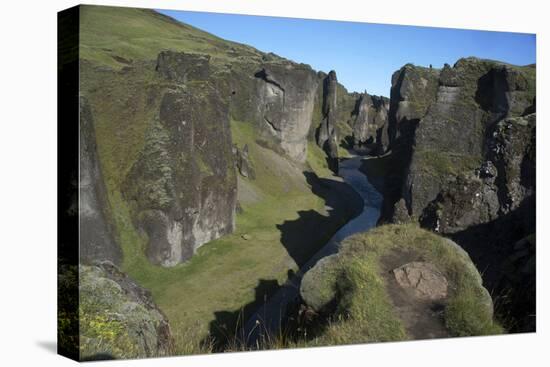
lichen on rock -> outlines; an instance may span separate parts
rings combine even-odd
[[[80,266],[79,286],[80,302],[79,316],[80,334],[80,360],[119,359],[169,356],[172,352],[173,341],[169,324],[167,318],[158,308],[153,301],[149,292],[141,287],[110,262],[103,262],[88,266]]]

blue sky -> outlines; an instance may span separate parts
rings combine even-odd
[[[390,25],[335,21],[298,19],[210,13],[159,10],[159,12],[228,40],[248,44],[264,52],[273,52],[284,57],[311,65],[316,70],[328,71],[335,70],[339,81],[350,91],[366,91],[370,94],[389,96],[392,73],[407,63],[425,66],[442,67],[445,62],[452,65],[461,57],[473,56],[503,61],[519,65],[536,63],[535,35],[529,34]]]

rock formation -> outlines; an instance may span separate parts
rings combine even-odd
[[[154,303],[149,292],[141,287],[121,272],[111,262],[103,262],[88,266],[80,266],[80,285],[80,360],[89,360],[156,357],[169,356],[172,352],[173,342],[170,327],[167,319]]]
[[[308,66],[285,61],[263,62],[260,70],[255,73],[258,88],[257,93],[260,116],[259,127],[259,138],[264,140],[281,149],[283,153],[298,162],[304,162],[306,158],[307,138],[311,123],[317,82],[315,72]]]
[[[332,321],[325,327],[329,330],[350,320],[355,325],[366,321],[369,326],[376,321],[370,318],[380,317],[381,309],[388,307],[389,313],[397,315],[397,322],[405,326],[410,336],[425,337],[431,335],[429,329],[437,330],[439,335],[477,335],[493,332],[493,302],[490,294],[484,286],[479,272],[468,254],[455,242],[419,228],[415,225],[386,225],[367,232],[349,237],[342,242],[338,253],[324,258],[304,274],[300,287],[301,298],[307,308]],[[391,300],[389,304],[378,303],[377,312],[371,314],[372,308],[362,307],[367,303],[373,304],[382,300]],[[442,309],[441,317],[433,312],[434,308]],[[385,319],[384,327],[392,321]],[[363,337],[368,337],[368,330]]]
[[[390,112],[391,167],[386,177],[384,219],[398,223],[417,219],[425,228],[452,236],[469,251],[479,266],[492,268],[485,274],[491,286],[502,292],[498,285],[504,275],[503,258],[512,252],[513,243],[534,232],[535,154],[535,70],[533,66],[520,67],[474,58],[466,58],[458,61],[453,67],[446,65],[440,70],[420,68],[408,64],[393,76]]]
[[[207,61],[198,69],[183,69],[182,65],[192,64],[197,57],[193,54],[187,62],[187,54],[168,54],[164,52],[159,55],[156,70],[172,84],[161,98],[158,115],[154,116],[145,137],[145,144],[137,160],[131,169],[124,183],[124,197],[135,206],[135,222],[148,236],[147,255],[152,263],[171,267],[190,258],[198,247],[207,242],[233,231],[236,200],[236,184],[227,104],[212,84],[202,80]]]
[[[114,241],[112,224],[108,217],[108,205],[105,186],[97,155],[96,138],[94,124],[90,107],[86,98],[80,97],[80,162],[79,197],[75,197],[74,209],[78,208],[80,225],[80,260],[85,263],[95,260],[108,260],[119,265],[122,259],[121,247]]]
[[[388,121],[388,129],[389,139],[392,144],[392,148],[396,147],[401,140],[405,145],[408,138],[411,139],[417,124],[424,115],[432,101],[436,98],[438,83],[439,71],[436,69],[418,67],[408,63],[392,75],[392,85],[390,93],[390,103]]]
[[[249,154],[248,145],[245,144],[241,150],[235,144],[233,147],[233,151],[236,167],[238,171],[243,177],[251,179],[251,180],[255,179],[255,171],[251,160]]]
[[[368,154],[378,155],[384,153],[388,147],[389,142],[388,129],[388,120],[389,100],[384,97],[371,96],[364,92],[358,101],[357,111],[355,111],[355,120],[353,123],[353,146],[356,151]]]
[[[435,101],[430,97],[424,102],[429,108],[418,124],[414,134],[414,150],[409,172],[402,192],[411,215],[419,217],[430,201],[435,199],[448,179],[463,174],[472,174],[481,167],[483,162],[493,160],[491,150],[494,138],[490,136],[500,120],[506,117],[518,117],[533,104],[534,77],[529,81],[529,71],[493,62],[470,58],[459,60],[453,68],[446,66],[441,70],[437,92]],[[526,143],[532,142],[530,137]],[[499,195],[504,195],[501,189]]]
[[[401,287],[412,291],[413,296],[421,299],[436,300],[442,300],[446,298],[448,294],[448,282],[444,275],[431,263],[423,262],[410,262],[392,270],[392,271],[397,282]]]
[[[335,171],[337,171],[338,146],[338,139],[336,127],[337,115],[337,80],[336,73],[333,69],[323,80],[323,92],[322,115],[322,120],[317,130],[316,137],[317,144],[325,151],[328,157],[330,168]]]

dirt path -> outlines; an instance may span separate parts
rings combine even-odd
[[[397,316],[401,319],[407,333],[411,339],[416,340],[451,337],[444,324],[443,314],[444,306],[441,302],[418,299],[414,294],[412,289],[403,288],[398,284],[392,271],[397,268],[407,263],[415,261],[423,261],[424,259],[414,252],[401,250],[393,250],[392,252],[381,259],[381,264],[382,276],[386,283],[387,291]]]

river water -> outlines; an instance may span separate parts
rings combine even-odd
[[[364,203],[362,212],[339,229],[327,243],[310,260],[252,315],[245,324],[241,336],[249,346],[255,346],[267,331],[272,335],[276,333],[289,305],[298,299],[301,280],[304,274],[310,269],[322,258],[337,253],[340,243],[349,236],[360,232],[364,232],[376,226],[380,213],[383,197],[369,181],[366,175],[359,170],[363,157],[357,156],[340,161],[338,175],[360,195]]]

